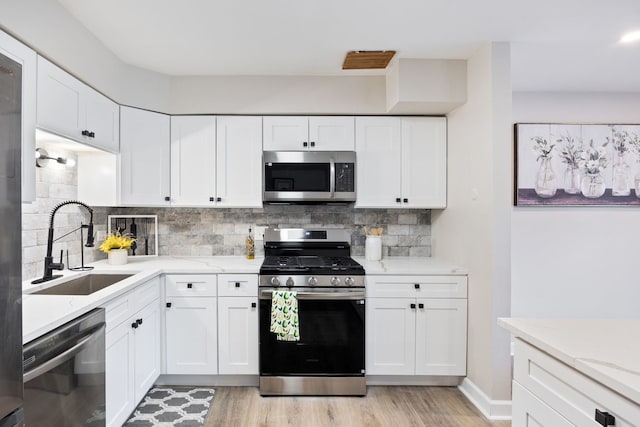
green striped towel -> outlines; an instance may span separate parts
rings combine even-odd
[[[299,333],[297,292],[293,291],[275,290],[272,291],[271,320],[270,331],[276,334],[279,341],[300,341]]]

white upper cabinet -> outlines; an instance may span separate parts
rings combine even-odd
[[[21,65],[22,69],[22,127],[21,131],[22,139],[22,202],[31,202],[36,199],[35,176],[35,159],[34,161],[35,147],[36,109],[36,75],[37,71],[36,60],[37,56],[35,52],[23,44],[19,42],[0,30],[0,53]]]
[[[121,204],[127,206],[170,206],[170,116],[164,114],[123,106],[121,110],[120,127],[121,131],[120,148]]]
[[[262,117],[256,116],[218,116],[217,123],[216,168],[217,172],[216,189],[216,202],[218,207],[262,207]]]
[[[440,117],[357,117],[356,122],[357,183],[357,196],[356,207],[399,208],[446,208],[446,118]]]
[[[264,135],[263,150],[268,151],[306,151],[310,150],[321,151],[351,151],[355,150],[354,117],[336,116],[265,116],[263,123]]]
[[[111,152],[119,152],[119,106],[115,103],[56,66],[42,57],[37,58],[37,123],[38,127],[59,135]]]
[[[216,116],[173,116],[171,120],[171,205],[176,206],[214,206],[216,193],[215,183],[216,175]]]

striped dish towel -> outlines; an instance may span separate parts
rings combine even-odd
[[[293,291],[275,290],[272,291],[271,320],[270,331],[276,334],[279,341],[300,341],[299,333],[297,292]]]

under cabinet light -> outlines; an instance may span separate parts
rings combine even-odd
[[[640,31],[635,31],[627,33],[621,37],[620,42],[623,43],[630,43],[635,42],[640,40]]]

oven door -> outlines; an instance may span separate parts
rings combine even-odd
[[[300,288],[297,290],[300,340],[296,342],[278,341],[276,335],[270,331],[271,311],[271,294],[273,289],[261,289],[259,314],[260,318],[260,376],[364,376],[365,363],[365,310],[364,289],[352,289],[338,290],[334,289]]]

